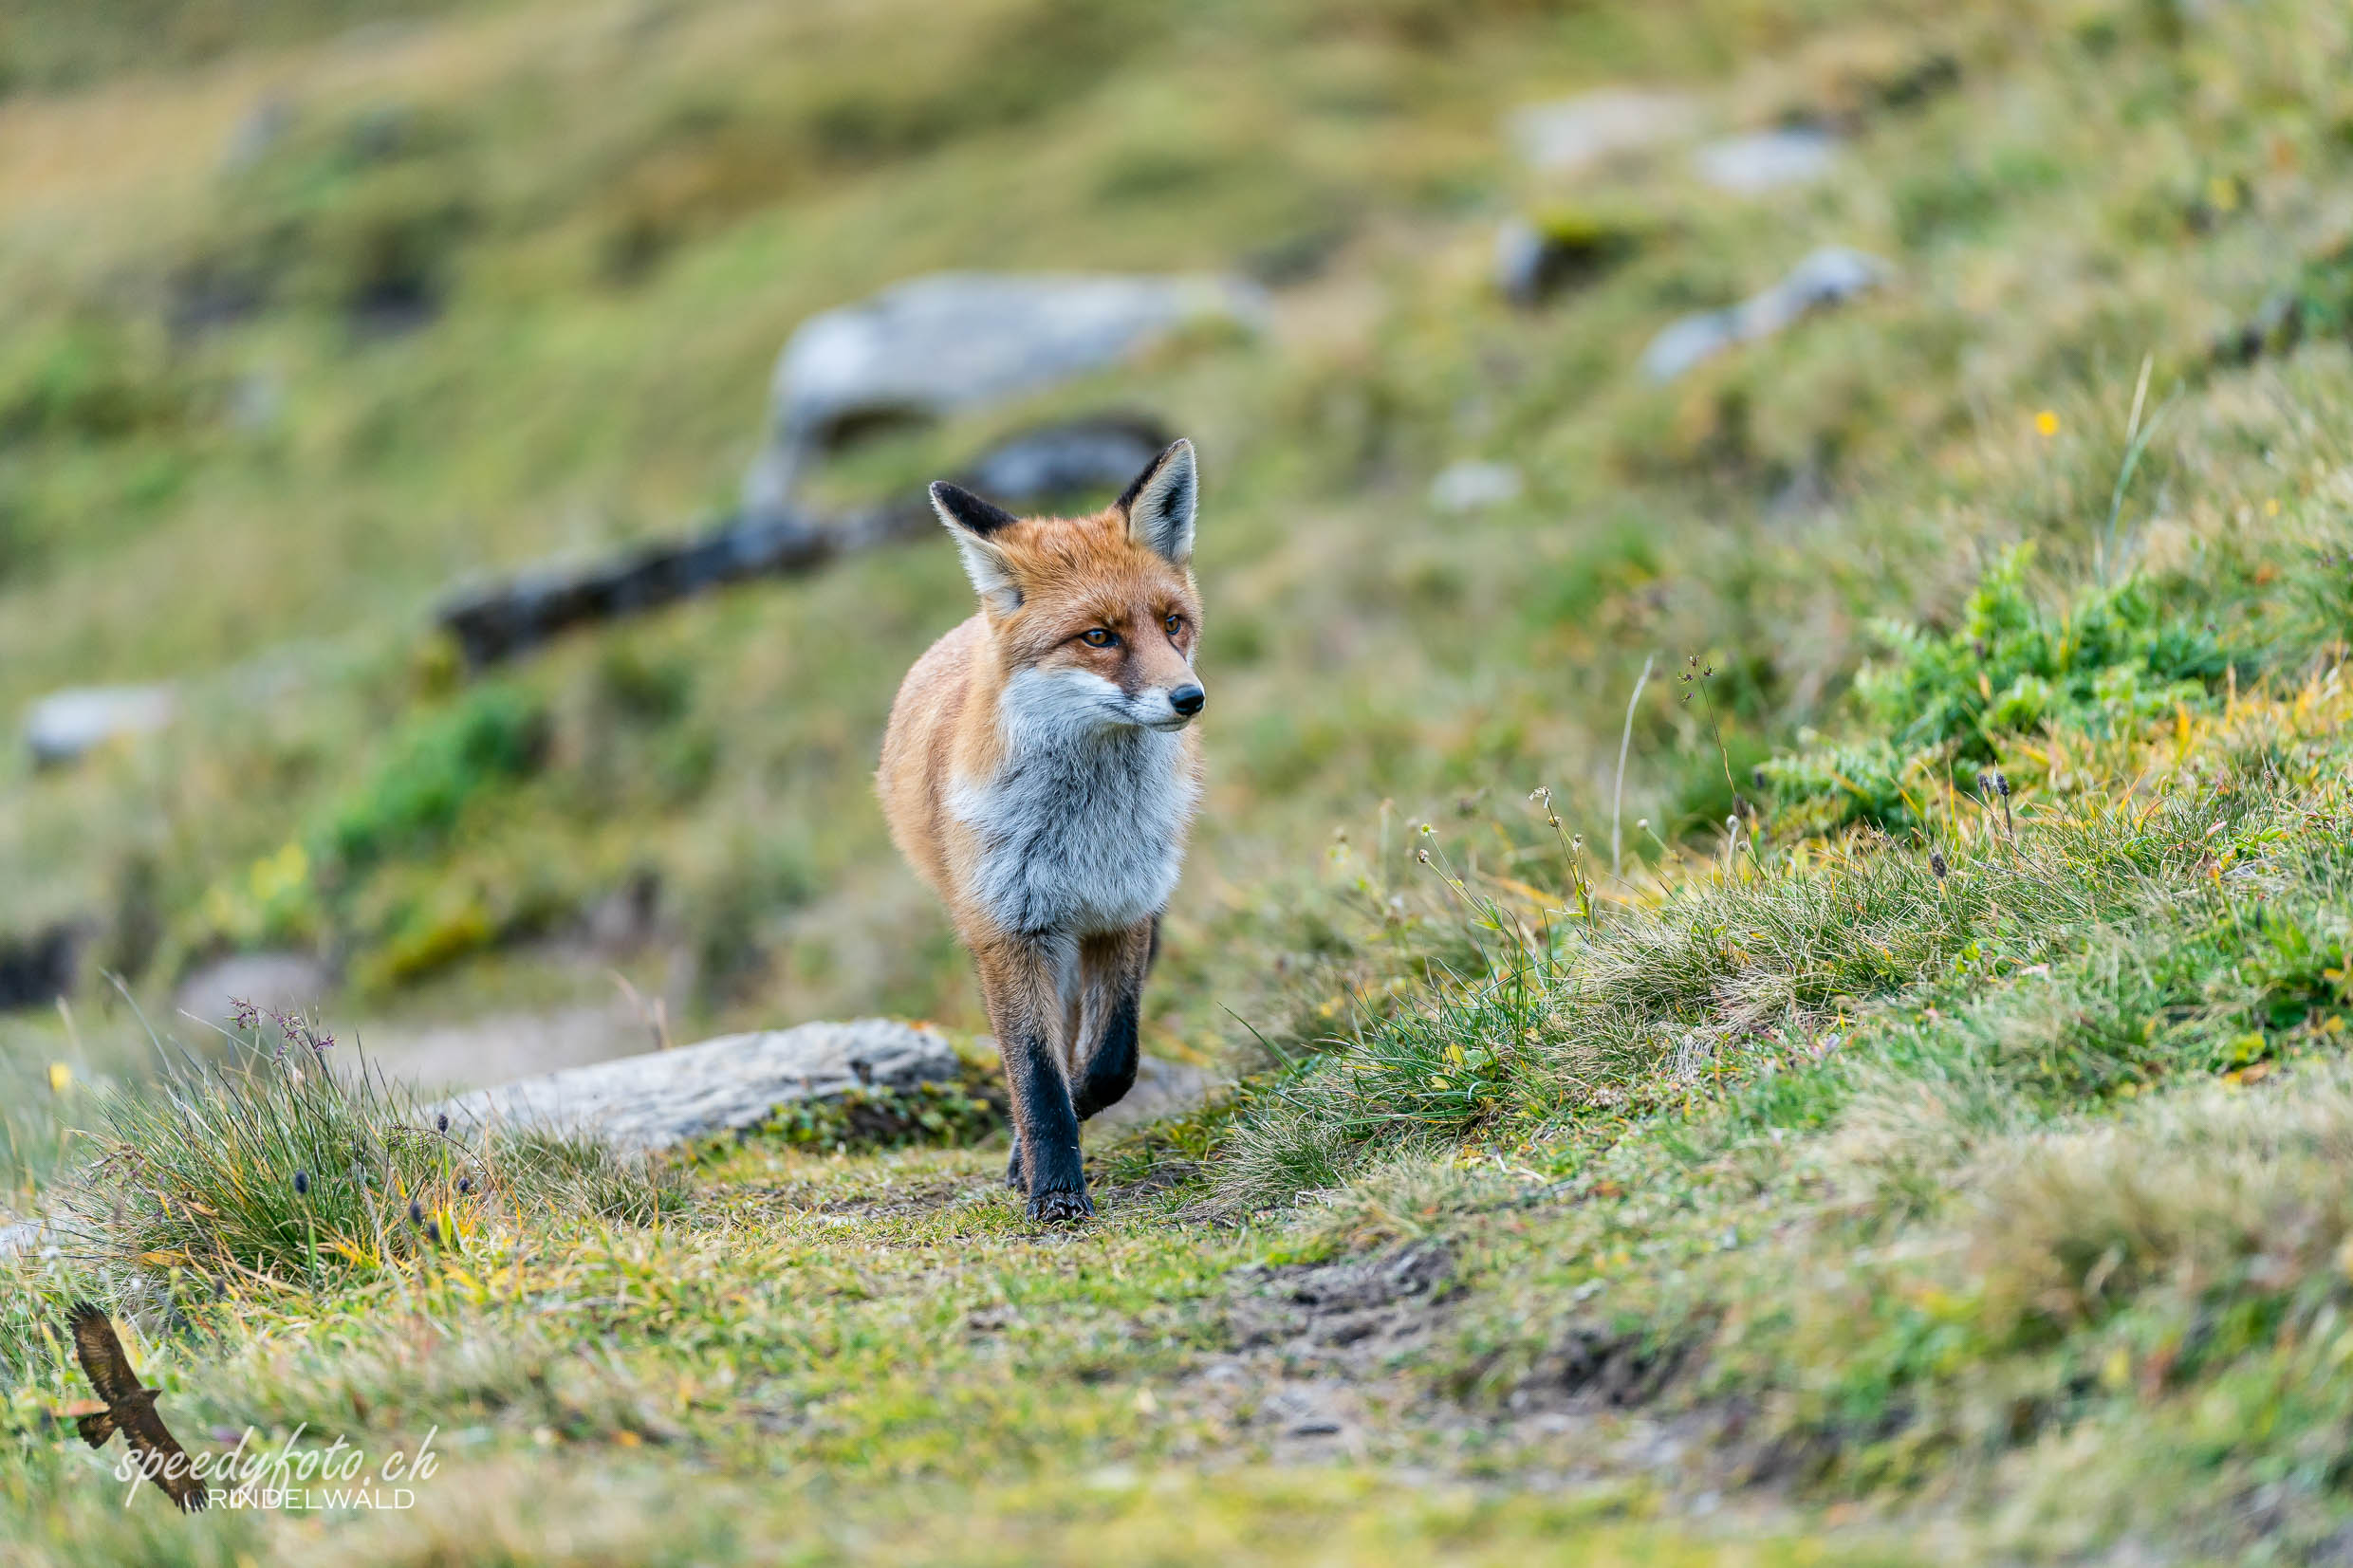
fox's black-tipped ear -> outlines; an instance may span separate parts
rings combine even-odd
[[[973,493],[947,481],[935,481],[929,489],[934,507],[944,522],[951,526],[986,538],[1019,521],[1017,517]]]
[[[1011,615],[1022,603],[1021,590],[1001,549],[991,540],[1020,519],[954,484],[938,480],[929,487],[932,506],[956,544],[969,578],[987,605],[999,616]]]
[[[1188,563],[1193,552],[1197,510],[1198,483],[1194,448],[1189,440],[1180,438],[1170,445],[1138,476],[1116,505],[1127,519],[1130,539],[1180,566]]]

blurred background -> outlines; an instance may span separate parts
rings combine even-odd
[[[1754,764],[1825,713],[1880,616],[1941,616],[2000,547],[2031,539],[2052,570],[2091,559],[2145,362],[2159,384],[2266,346],[2288,297],[2314,322],[2353,298],[2343,252],[2353,135],[2345,16],[2315,0],[649,0],[442,5],[426,0],[16,0],[0,19],[0,1097],[23,1143],[75,1084],[138,1068],[155,1030],[197,1042],[232,996],[310,1009],[403,1075],[467,1085],[737,1028],[881,1013],[982,1027],[967,961],[887,841],[869,782],[883,716],[906,665],[972,605],[953,552],[912,507],[930,477],[968,473],[1023,505],[1098,506],[1163,432],[1201,449],[1210,792],[1145,1037],[1161,1056],[1213,1061],[1291,974],[1375,935],[1407,822],[1445,820],[1500,866],[1543,828],[1528,792],[1547,784],[1570,831],[1603,839],[1634,688],[1622,819],[1629,863],[1721,823]],[[2297,415],[2257,387],[2206,408],[2202,459],[2155,449],[2139,481],[2149,558],[2216,526],[2196,463],[2261,462]],[[2299,376],[2345,382],[2342,346],[2299,360]]]

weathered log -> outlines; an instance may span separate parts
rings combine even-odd
[[[454,596],[436,611],[435,621],[456,640],[469,670],[479,670],[528,652],[569,628],[625,618],[748,579],[805,574],[846,554],[928,532],[933,525],[928,504],[920,495],[829,520],[800,512],[730,519],[699,537],[641,544],[602,562],[535,568],[498,583]],[[957,477],[959,483],[1013,507],[1028,507],[1122,486],[1167,444],[1167,434],[1155,420],[1133,416],[1105,416],[1035,428],[998,443]]]

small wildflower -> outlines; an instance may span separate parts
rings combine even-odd
[[[292,1184],[297,1196],[306,1195],[310,1185],[307,1171],[298,1170],[293,1173]]]
[[[232,1020],[239,1028],[249,1030],[255,1028],[258,1023],[258,1009],[250,1001],[232,998]]]
[[[457,1190],[460,1194],[470,1193],[472,1189],[471,1176],[461,1176],[457,1183]]]
[[[424,1223],[424,1233],[429,1244],[437,1245],[440,1241],[440,1232],[437,1221],[429,1219]]]
[[[420,1202],[413,1199],[409,1206],[409,1217],[412,1224],[420,1224],[423,1220],[423,1213]]]
[[[1932,849],[1929,856],[1929,864],[1933,874],[1940,882],[1949,872],[1947,863],[1939,851]]]
[[[2038,434],[2047,440],[2055,436],[2060,427],[2059,418],[2054,410],[2045,409],[2034,415],[2034,426]]]
[[[1417,851],[1417,857],[1418,863],[1425,865],[1430,864],[1430,854],[1426,848]]]
[[[436,1130],[441,1133],[446,1134],[450,1126],[450,1117],[446,1112],[441,1112],[436,1118]]]

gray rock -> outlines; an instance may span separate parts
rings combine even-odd
[[[171,686],[155,685],[71,689],[37,700],[27,715],[23,734],[37,766],[58,766],[73,762],[112,740],[154,732],[168,726],[176,715],[177,701]]]
[[[1703,181],[1719,190],[1744,196],[1757,195],[1790,185],[1811,183],[1826,176],[1835,166],[1840,147],[1837,138],[1817,129],[1794,128],[1761,132],[1721,139],[1703,146],[1694,156],[1695,168]]]
[[[1542,231],[1525,218],[1509,218],[1497,231],[1491,272],[1498,291],[1514,304],[1533,304],[1547,293],[1549,248]]]
[[[314,957],[297,952],[265,952],[233,955],[204,967],[187,977],[174,992],[174,1011],[206,1024],[227,1027],[236,1002],[248,1002],[259,1007],[296,1016],[317,1006],[332,989],[333,978],[326,966]]]
[[[1020,432],[981,454],[973,464],[965,487],[1008,507],[1026,507],[1099,491],[1115,493],[1146,467],[1173,438],[1163,427],[1149,419],[1113,415],[1059,423]]]
[[[1524,481],[1520,470],[1510,464],[1465,459],[1449,466],[1434,478],[1430,492],[1431,505],[1441,512],[1467,513],[1509,503],[1523,494]]]
[[[231,391],[228,412],[232,427],[246,433],[263,433],[274,428],[281,420],[287,401],[284,381],[273,370],[252,371],[237,378]]]
[[[1267,321],[1267,298],[1257,286],[1234,277],[953,273],[918,278],[803,322],[788,341],[773,372],[769,444],[745,477],[743,509],[757,517],[787,510],[802,466],[862,423],[901,418],[930,418],[982,406],[1104,368],[1193,322],[1226,319],[1254,329]]]
[[[1137,1079],[1126,1096],[1090,1119],[1086,1126],[1101,1130],[1123,1129],[1188,1113],[1208,1102],[1223,1086],[1223,1081],[1204,1069],[1185,1063],[1147,1056],[1139,1059]]]
[[[1521,215],[1509,218],[1498,228],[1492,265],[1492,278],[1499,292],[1516,305],[1534,306],[1562,287],[1595,278],[1637,249],[1640,237],[1630,229],[1571,213],[1556,213],[1538,221]]]
[[[235,124],[222,151],[223,169],[232,173],[251,168],[282,139],[294,120],[292,107],[283,99],[269,96],[254,104]]]
[[[1693,135],[1699,120],[1695,101],[1679,94],[1612,87],[1519,110],[1507,122],[1507,133],[1524,163],[1547,173],[1573,173],[1612,157],[1644,150]]]
[[[493,1124],[587,1134],[627,1151],[651,1151],[755,1127],[779,1106],[801,1099],[836,1098],[862,1084],[901,1089],[954,1079],[959,1074],[956,1054],[945,1037],[929,1028],[877,1018],[726,1037],[674,1050],[628,1057],[470,1093],[435,1106],[465,1125]]]
[[[1654,382],[1669,382],[1726,348],[1775,335],[1808,313],[1840,304],[1890,282],[1896,271],[1889,263],[1856,249],[1835,247],[1815,250],[1779,283],[1733,307],[1684,317],[1661,331],[1647,347],[1641,359],[1641,369]]]

